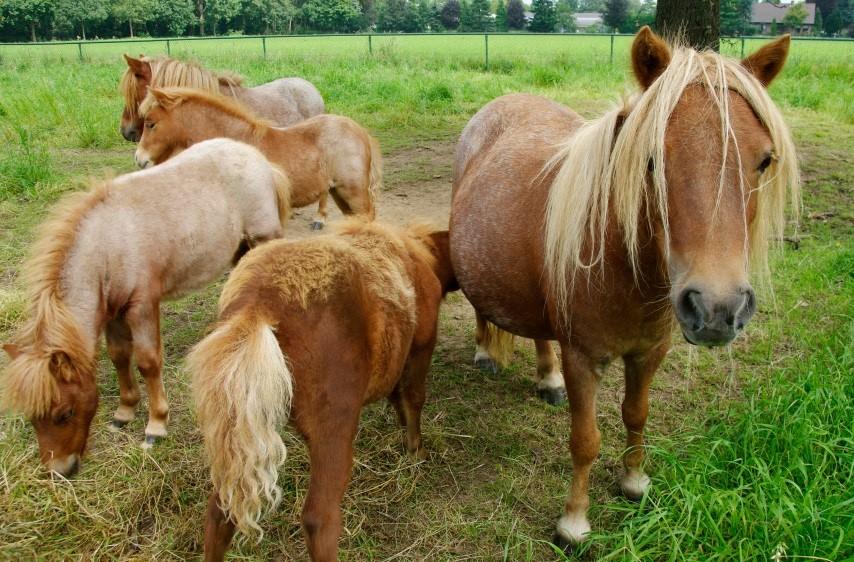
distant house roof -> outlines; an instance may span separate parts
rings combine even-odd
[[[597,12],[578,12],[573,15],[575,19],[576,26],[580,28],[589,27],[595,25],[603,24],[603,17],[601,13]]]
[[[763,2],[752,5],[751,24],[758,24],[771,23],[774,19],[780,24],[788,11],[794,4],[777,4],[770,2]],[[813,25],[815,20],[815,9],[816,7],[814,3],[807,3],[803,5],[808,14],[803,23],[807,25]]]

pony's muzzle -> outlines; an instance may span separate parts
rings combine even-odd
[[[60,476],[64,478],[69,478],[75,475],[80,467],[80,458],[78,454],[74,453],[62,458],[56,458],[52,459],[46,463],[48,469],[54,477]]]
[[[137,126],[135,125],[129,125],[120,127],[120,131],[124,139],[131,142],[139,142],[141,135]]]
[[[686,340],[695,345],[716,346],[726,345],[731,342],[750,320],[755,312],[756,306],[755,294],[751,287],[745,286],[730,294],[719,296],[706,293],[695,287],[687,287],[681,291],[676,301],[675,312]]]
[[[152,163],[147,153],[146,153],[139,148],[138,147],[134,154],[134,159],[139,168],[144,169],[153,164]]]

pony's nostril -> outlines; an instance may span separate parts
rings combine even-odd
[[[698,290],[686,289],[682,293],[677,305],[677,313],[684,324],[690,324],[692,331],[698,331],[703,328],[704,322],[704,314],[701,294]]]

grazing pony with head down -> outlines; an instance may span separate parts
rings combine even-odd
[[[49,469],[64,476],[72,475],[80,464],[98,402],[96,373],[99,334],[106,332],[107,350],[119,377],[120,399],[111,427],[118,429],[134,418],[140,392],[130,367],[132,356],[148,388],[149,410],[145,446],[166,434],[168,407],[161,378],[162,356],[159,326],[159,302],[201,288],[221,274],[246,248],[280,236],[288,213],[288,185],[286,177],[253,148],[225,138],[198,144],[164,166],[121,176],[95,185],[90,191],[70,194],[44,226],[23,275],[30,292],[27,318],[13,343],[4,346],[12,359],[2,379],[3,405],[29,417],[36,431],[42,461]]]
[[[556,531],[558,543],[578,543],[591,531],[587,518],[589,473],[600,446],[595,407],[598,381],[612,361],[621,357],[625,366],[625,397],[621,409],[628,436],[621,489],[630,498],[641,498],[650,482],[643,470],[643,432],[648,412],[648,391],[652,377],[670,347],[672,327],[677,324],[689,343],[707,346],[727,345],[743,330],[756,310],[756,297],[749,281],[749,272],[766,273],[768,240],[781,237],[788,193],[793,211],[799,208],[798,164],[790,132],[765,89],[783,67],[789,48],[788,36],[770,43],[742,62],[680,46],[671,47],[644,27],[633,41],[631,59],[641,91],[598,119],[586,122],[564,106],[536,96],[504,96],[483,107],[466,126],[457,148],[450,227],[451,255],[458,282],[478,314],[478,360],[489,361],[507,353],[509,338],[499,335],[502,330],[536,340],[542,388],[559,395],[565,386],[571,408],[572,486]],[[563,377],[548,339],[558,339],[562,353]]]
[[[242,77],[233,73],[214,73],[194,63],[181,61],[167,56],[134,58],[123,55],[128,66],[121,80],[120,87],[125,103],[121,118],[120,132],[127,141],[137,142],[142,134],[143,121],[139,111],[139,106],[147,93],[148,87],[189,87],[202,89],[236,98],[248,106],[255,113],[279,126],[287,126],[316,115],[323,114],[325,110],[323,98],[313,84],[301,78],[294,77],[278,79],[255,87],[244,87]]]
[[[405,445],[410,454],[426,459],[420,428],[420,416],[425,397],[425,381],[436,339],[439,306],[445,293],[457,287],[449,261],[447,231],[437,232],[421,227],[399,229],[353,219],[344,223],[334,234],[296,242],[276,241],[249,252],[230,275],[220,298],[220,320],[214,331],[194,348],[188,359],[200,423],[210,464],[214,489],[209,498],[205,527],[205,560],[223,560],[236,528],[246,533],[260,531],[259,518],[279,501],[278,472],[287,452],[278,431],[289,420],[307,442],[311,463],[310,482],[302,517],[309,554],[314,562],[335,562],[341,528],[340,504],[350,475],[354,441],[362,405],[388,396],[406,430]]]
[[[139,109],[144,117],[144,131],[135,155],[137,163],[142,167],[163,162],[187,147],[202,140],[218,137],[227,137],[254,145],[288,174],[292,184],[291,203],[292,207],[302,207],[319,201],[319,208],[311,228],[320,229],[325,225],[327,198],[330,193],[343,214],[360,214],[373,220],[375,214],[375,201],[382,184],[382,158],[378,143],[367,131],[351,119],[336,115],[320,115],[286,128],[277,128],[258,118],[232,99],[200,90],[177,88],[153,88]]]

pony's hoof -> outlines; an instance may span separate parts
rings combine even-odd
[[[119,432],[130,422],[127,420],[120,420],[114,418],[109,425],[108,429],[113,432]]]
[[[159,439],[161,439],[161,436],[146,434],[145,439],[141,444],[141,448],[147,450],[153,448]]]
[[[589,523],[585,515],[564,515],[558,520],[553,543],[561,548],[566,552],[570,552],[572,548],[577,546],[586,539],[591,530]]]
[[[546,387],[537,389],[538,397],[550,405],[557,406],[564,404],[567,399],[566,389],[562,387],[551,388]]]
[[[324,223],[321,221],[316,220],[311,223],[310,227],[312,231],[322,230],[324,227]]]
[[[634,501],[640,501],[646,493],[650,485],[651,480],[645,473],[635,470],[626,473],[620,481],[620,488],[624,496],[628,499]]]
[[[487,357],[479,357],[475,358],[474,365],[481,370],[490,372],[493,374],[498,374],[500,370],[499,366],[497,362],[491,358]]]

